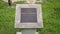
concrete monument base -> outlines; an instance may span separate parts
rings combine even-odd
[[[18,32],[15,34],[22,34],[22,32]],[[38,34],[38,32],[35,33]]]

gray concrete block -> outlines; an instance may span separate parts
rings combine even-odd
[[[15,34],[22,34],[22,32],[18,32]],[[34,33],[37,34],[38,34],[38,32]]]

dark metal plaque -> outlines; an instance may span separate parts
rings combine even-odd
[[[36,8],[21,8],[21,23],[30,23],[28,22],[32,23],[36,23],[37,21],[37,12]]]

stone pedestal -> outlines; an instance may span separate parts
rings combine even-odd
[[[15,34],[22,34],[22,32],[18,32]],[[34,33],[37,34],[38,34],[38,32]]]
[[[43,24],[42,15],[42,11],[41,4],[17,4],[16,6],[16,10],[15,23],[15,28],[21,28],[22,29],[21,32],[17,32],[16,34],[38,34],[38,32],[36,32],[36,28],[43,28]]]

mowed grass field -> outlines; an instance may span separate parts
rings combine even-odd
[[[44,0],[42,3],[42,8],[43,18],[44,28],[38,29],[39,34],[60,34],[60,0]],[[20,29],[15,29],[14,27],[15,15],[15,8],[10,8],[9,6],[9,9],[7,4],[8,3],[6,3],[2,1],[0,1],[0,34],[17,34],[15,33],[20,31]]]

